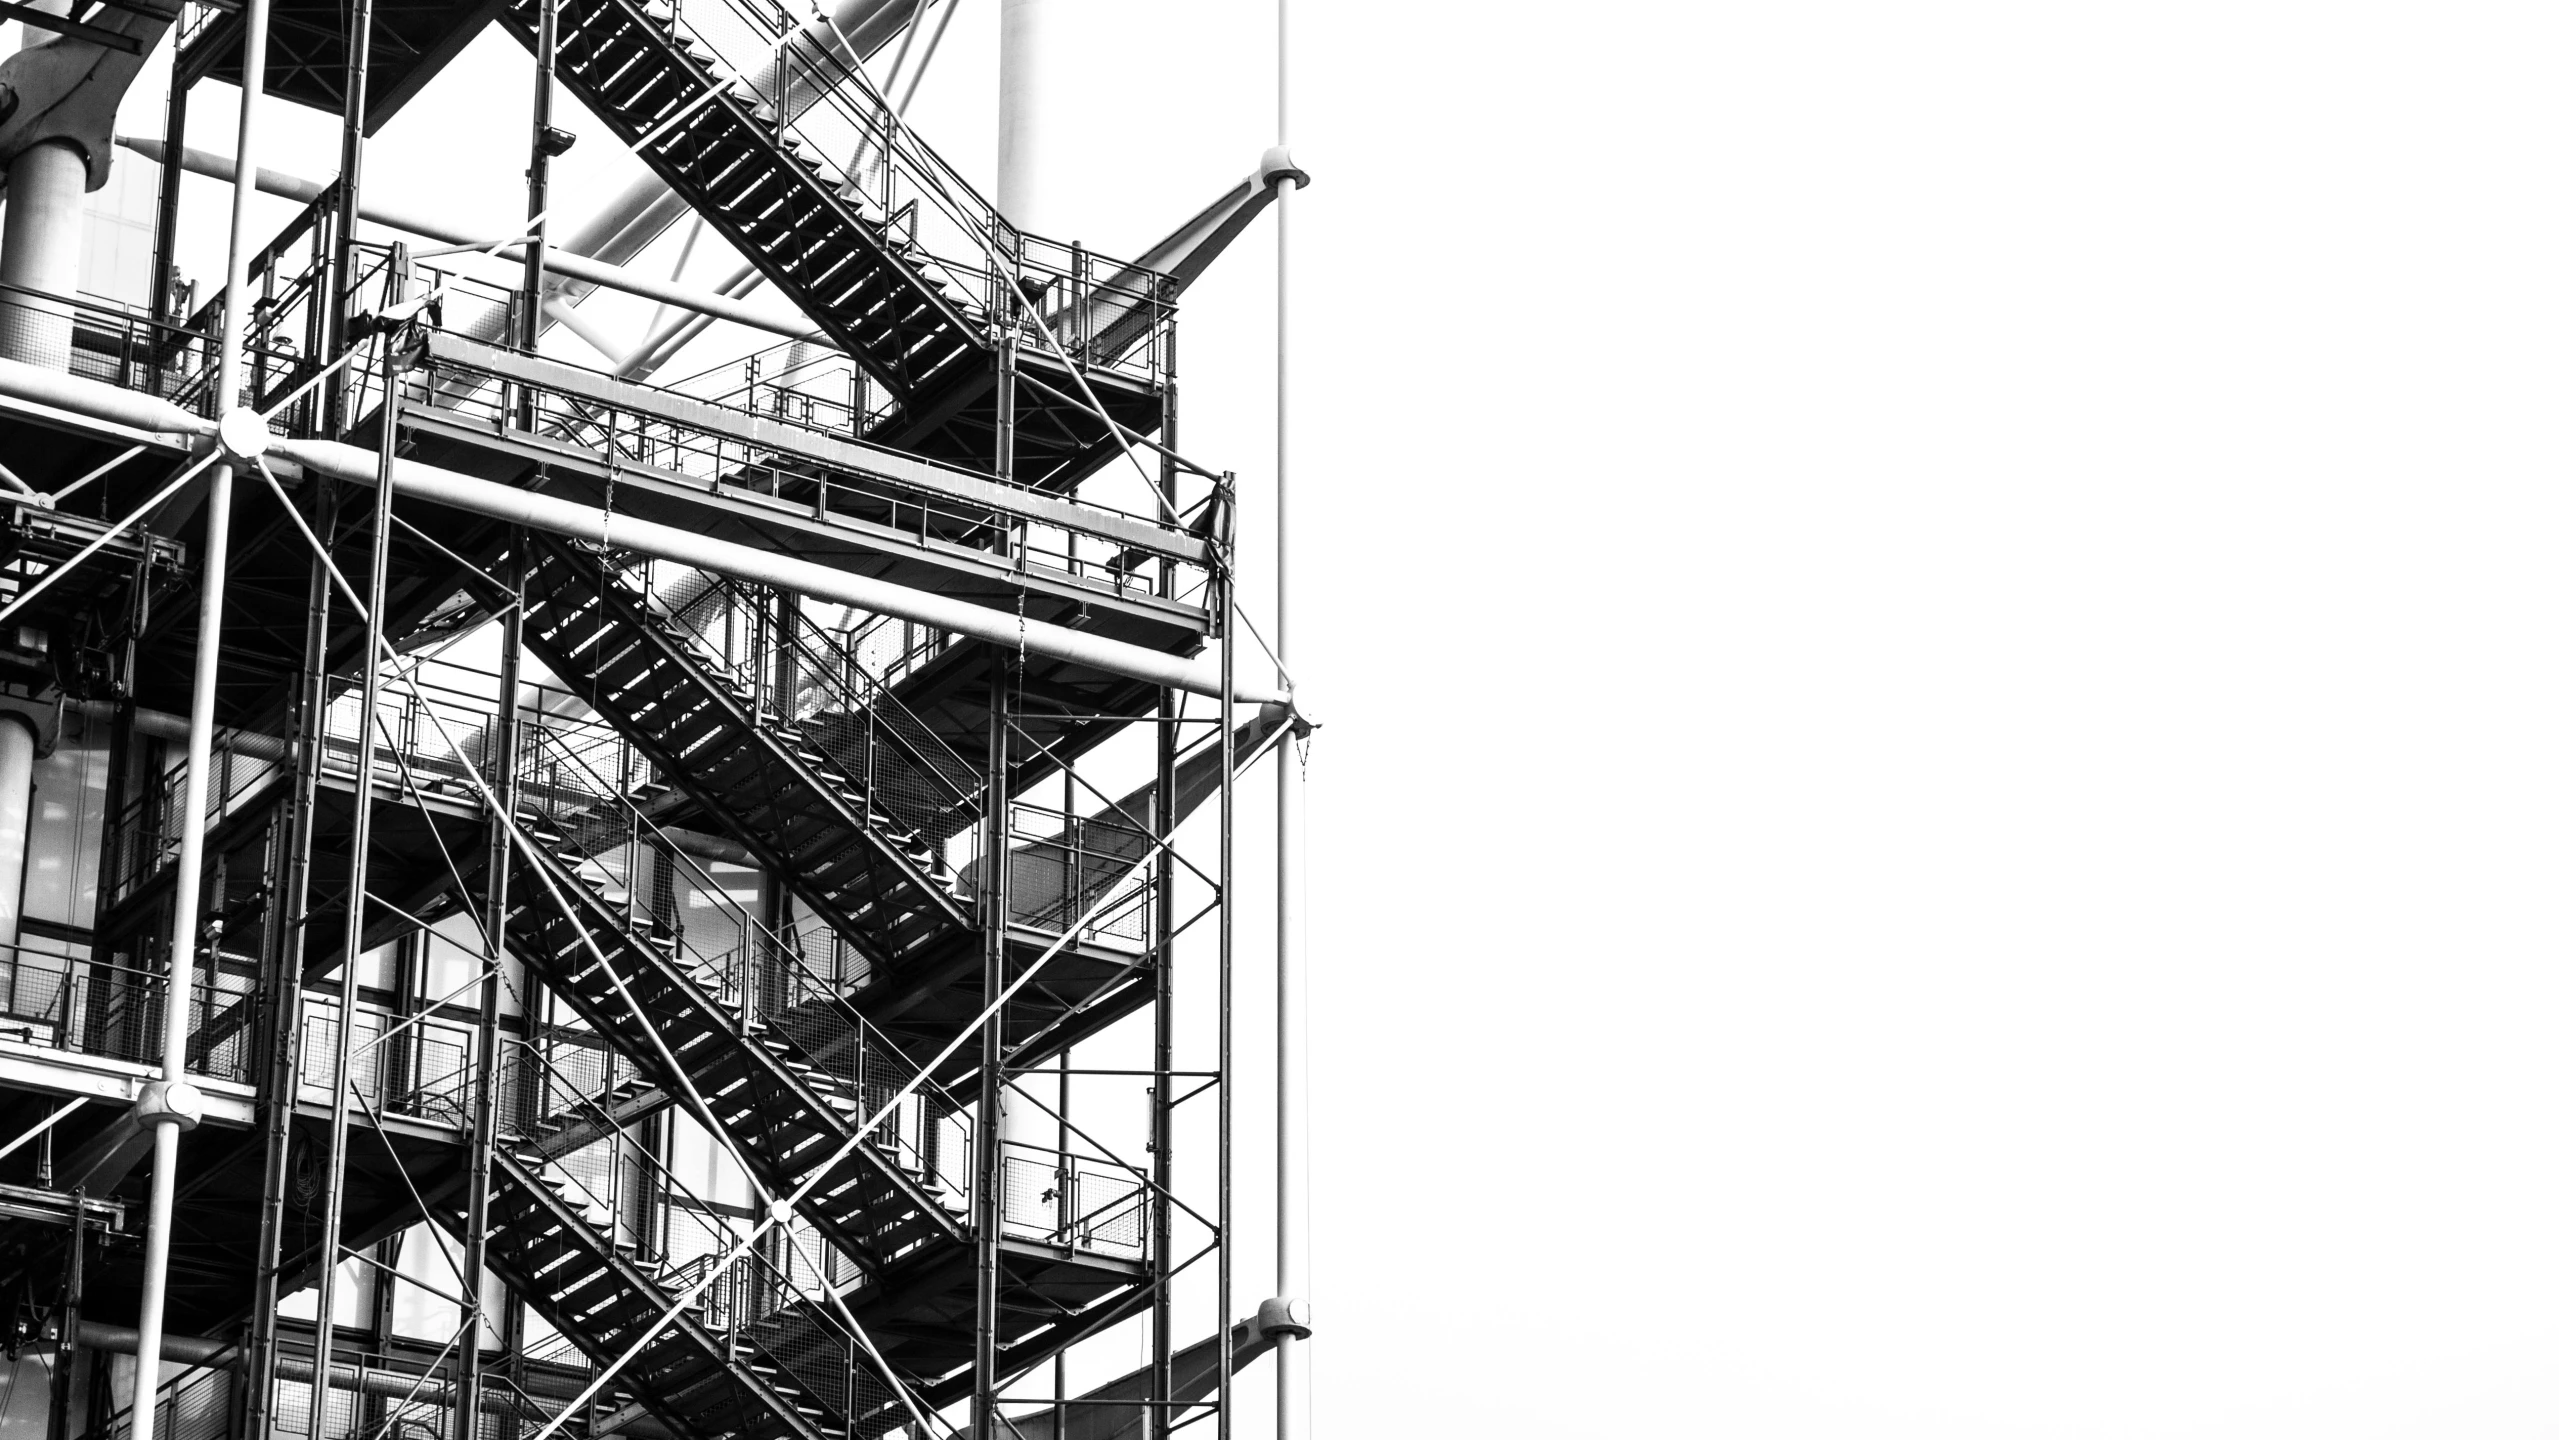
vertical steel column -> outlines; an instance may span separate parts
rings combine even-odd
[[[1173,1208],[1169,1202],[1174,1180],[1173,1087],[1175,1048],[1172,960],[1177,911],[1174,902],[1176,862],[1169,843],[1159,848],[1153,863],[1155,887],[1151,966],[1154,989],[1154,1074],[1152,1079],[1150,1127],[1156,1197],[1150,1212],[1151,1343],[1149,1401],[1142,1437],[1159,1440],[1169,1432],[1172,1392],[1172,1302],[1169,1273]],[[1154,798],[1150,820],[1158,835],[1169,842],[1175,811],[1175,766],[1181,742],[1176,719],[1179,692],[1166,688],[1157,692],[1157,744]],[[1159,458],[1160,523],[1179,526],[1178,468],[1167,454]],[[1167,452],[1179,450],[1173,356],[1167,348],[1163,436]],[[1158,562],[1158,594],[1176,594],[1176,562],[1166,558]]]
[[[1046,100],[1052,88],[1046,84],[1047,43],[1044,38],[1049,0],[1002,0],[999,23],[999,86],[997,211],[1012,227],[1045,232],[1056,218],[1046,213],[1052,171],[1041,152],[1055,141]]]
[[[164,133],[168,159],[160,166],[155,208],[154,246],[149,319],[155,324],[170,322],[175,279],[175,234],[180,208],[180,190],[185,172],[176,158],[184,154],[189,95],[193,79],[190,66],[180,62],[172,65],[164,116]],[[159,365],[161,341],[154,331],[151,364]]]
[[[1003,1224],[1003,1113],[1005,1025],[1001,1007],[995,1007],[981,1028],[978,1119],[975,1160],[976,1290],[972,1421],[976,1440],[998,1440],[1005,1432],[996,1415]],[[990,1007],[1007,982],[1006,932],[1009,786],[1010,656],[998,656],[992,665],[988,699],[989,737],[986,807],[979,865],[980,914],[984,937],[982,989]]]
[[[972,1425],[978,1440],[996,1440],[1005,1432],[996,1414],[1003,1223],[1003,1093],[1004,1015],[996,1005],[981,1030],[978,1119],[973,1182],[977,1233]],[[978,873],[983,934],[982,992],[991,1007],[1006,983],[1008,918],[1010,667],[1017,657],[996,654],[991,659],[988,701],[988,767]],[[1005,324],[997,350],[995,468],[1000,478],[1011,479],[1015,462],[1018,340],[1023,318],[1016,313]],[[999,230],[1014,246],[1013,273],[1019,275],[1019,233]],[[1010,530],[997,544],[1010,549]]]
[[[228,569],[234,466],[224,462],[211,470],[204,508],[206,530],[199,556],[202,578],[187,751],[190,792],[182,812],[172,908],[161,1071],[136,1102],[137,1117],[152,1127],[152,1168],[137,1324],[136,1394],[148,1396],[156,1386],[165,1320],[167,1274],[180,1133],[194,1125],[201,1103],[184,1080],[205,845],[204,783],[210,772]],[[239,402],[249,255],[249,215],[259,154],[257,124],[263,101],[270,0],[244,0],[241,95],[234,155],[243,183],[234,185],[216,399],[227,417]],[[127,1440],[152,1440],[157,1408],[147,1403],[133,1409]]]
[[[57,1336],[51,1377],[47,1440],[71,1440],[72,1375],[78,1350],[78,1334],[84,1298],[84,1258],[89,1223],[85,1203],[86,1185],[75,1188],[73,1214],[62,1299],[56,1314]]]
[[[517,307],[515,344],[527,352],[536,351],[542,327],[541,303],[543,291],[548,208],[548,169],[553,148],[548,144],[555,82],[559,0],[541,0],[536,29],[535,76],[527,177],[528,242],[525,247],[522,303]],[[529,425],[532,400],[528,391],[522,403],[525,412],[521,422]]]
[[[1301,838],[1304,774],[1291,745],[1284,740],[1275,759],[1275,1091],[1276,1151],[1275,1242],[1276,1296],[1288,1321],[1303,1324],[1306,1182],[1306,1150],[1302,868],[1294,851]],[[1276,232],[1275,301],[1274,605],[1272,651],[1286,685],[1291,620],[1290,407],[1290,201],[1299,184],[1294,168],[1273,175]],[[1281,1328],[1276,1335],[1276,1440],[1305,1440],[1308,1416],[1300,1332]],[[1288,142],[1289,70],[1288,0],[1277,0],[1277,146],[1284,156]]]
[[[1233,1130],[1232,1067],[1234,1021],[1233,972],[1234,696],[1233,669],[1237,642],[1235,592],[1234,489],[1232,472],[1221,477],[1218,511],[1227,517],[1228,532],[1215,557],[1223,569],[1219,592],[1221,689],[1218,714],[1220,767],[1218,869],[1218,1052],[1215,1077],[1218,1090],[1217,1307],[1218,1342],[1217,1433],[1219,1440],[1232,1440],[1233,1327]]]
[[[336,214],[332,226],[330,256],[322,271],[326,283],[317,317],[322,327],[322,343],[314,349],[314,357],[324,363],[336,360],[346,345],[347,310],[353,283],[353,250],[360,206],[374,0],[349,0],[348,43]],[[328,384],[323,414],[327,434],[341,437],[353,418],[346,413],[352,376],[343,370]]]
[[[453,1440],[476,1440],[481,1423],[481,1334],[488,1298],[484,1288],[494,1147],[498,1121],[500,1011],[512,858],[512,828],[493,822],[484,866],[484,925],[487,937],[486,970],[480,988],[464,1243],[464,1292],[474,1303],[463,1323],[470,1328],[461,1346],[455,1396]],[[510,532],[505,577],[511,593],[510,607],[499,620],[502,630],[493,742],[485,761],[501,814],[512,814],[516,787],[524,600],[529,565],[527,533],[519,526]],[[504,1343],[506,1327],[500,1324],[498,1338]]]
[[[294,709],[295,765],[286,854],[276,918],[270,930],[258,1053],[265,1059],[265,1081],[259,1108],[264,1145],[252,1298],[244,1428],[248,1440],[270,1440],[273,1427],[273,1390],[276,1378],[276,1323],[283,1294],[281,1286],[293,1126],[300,1075],[299,1020],[320,781],[325,755],[328,688],[327,660],[334,593],[324,556],[314,555],[309,566],[303,667]],[[340,485],[335,479],[317,475],[313,532],[325,545],[335,542]]]
[[[379,339],[383,377],[381,441],[371,520],[371,539],[360,661],[363,668],[353,783],[354,816],[348,861],[347,908],[339,964],[340,990],[325,1171],[313,1356],[313,1376],[328,1376],[334,1339],[336,1289],[344,1216],[345,1153],[351,1120],[353,1042],[360,988],[358,969],[363,950],[381,693],[381,621],[385,604],[395,457],[399,443],[400,383],[394,339],[387,333]],[[403,298],[408,263],[405,247],[395,247],[386,281],[385,308]],[[325,1433],[324,1388],[314,1379],[315,1436]]]

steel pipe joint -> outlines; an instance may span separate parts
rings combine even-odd
[[[1306,1339],[1311,1338],[1311,1306],[1303,1299],[1273,1297],[1260,1303],[1255,1319],[1256,1326],[1266,1335]]]
[[[253,409],[243,406],[233,408],[222,415],[217,423],[216,439],[223,452],[234,462],[254,462],[267,451],[272,435],[265,418]]]
[[[187,1080],[156,1080],[145,1085],[135,1103],[134,1114],[137,1123],[146,1126],[175,1125],[181,1134],[194,1130],[201,1122],[205,1113],[204,1096],[198,1088]]]
[[[1297,188],[1303,189],[1311,184],[1311,178],[1305,170],[1296,165],[1288,148],[1284,146],[1273,146],[1264,153],[1258,171],[1258,178],[1262,185],[1268,187],[1283,179],[1292,181]]]

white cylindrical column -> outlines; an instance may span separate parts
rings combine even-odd
[[[1047,12],[1053,0],[1002,0],[999,54],[999,110],[996,209],[1015,228],[1046,234],[1051,222],[1044,190],[1054,177],[1043,153],[1055,129],[1046,110],[1045,62]]]
[[[1276,1114],[1275,1258],[1278,1293],[1264,1309],[1265,1324],[1275,1336],[1276,1440],[1307,1440],[1312,1434],[1311,1374],[1301,1350],[1308,1336],[1308,1145],[1304,870],[1298,848],[1303,838],[1304,759],[1284,743],[1276,778]],[[1273,175],[1276,211],[1274,391],[1274,560],[1273,657],[1285,677],[1292,652],[1293,532],[1290,489],[1291,431],[1290,199],[1305,179],[1289,158],[1290,45],[1288,0],[1276,0],[1276,147],[1265,157],[1264,174]]]
[[[0,958],[13,959],[20,937],[33,801],[34,768],[39,738],[33,721],[19,712],[0,713],[0,948]]]
[[[5,225],[0,227],[0,283],[13,288],[0,293],[0,355],[55,370],[69,370],[73,315],[67,299],[77,291],[88,166],[79,150],[67,141],[49,139],[27,148],[8,165]],[[62,300],[32,298],[25,291],[66,298]]]

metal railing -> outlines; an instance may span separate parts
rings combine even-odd
[[[156,1412],[153,1433],[167,1440],[218,1440],[229,1433],[230,1401],[235,1376],[229,1369],[210,1367],[186,1370],[159,1384],[152,1393]],[[101,1440],[128,1440],[134,1426],[133,1406],[129,1403],[115,1413],[97,1433]]]
[[[0,1039],[144,1064],[158,1061],[164,1036],[168,975],[96,960],[47,953],[22,946],[0,950]],[[189,1072],[208,1078],[246,1082],[254,1063],[249,1026],[220,1024],[246,999],[254,983],[247,977],[206,966],[191,987]]]
[[[1006,1233],[1082,1250],[1134,1259],[1147,1254],[1152,1200],[1148,1176],[1110,1160],[1006,1140],[1002,1160],[1004,1193],[1002,1211]]]
[[[528,807],[561,838],[545,847],[600,900],[619,910],[628,929],[666,940],[675,963],[748,1035],[767,1028],[792,1040],[810,1061],[845,1083],[862,1104],[853,1122],[865,1121],[919,1073],[915,1064],[847,1004],[845,977],[810,963],[796,934],[774,931],[734,899],[725,881],[641,812],[638,804],[539,729],[525,732],[529,759],[545,778],[548,801]],[[953,1101],[927,1085],[902,1114],[882,1124],[874,1137],[926,1185],[960,1190],[967,1171],[949,1169],[942,1157],[966,1151],[968,1125]],[[585,804],[571,807],[556,797],[585,795]]]
[[[1148,871],[1120,889],[1155,843],[1146,830],[1115,817],[1075,816],[1051,807],[1015,801],[1008,809],[1008,830],[1012,837],[1007,910],[1015,925],[1034,932],[1060,936],[1071,927],[1083,929],[1089,941],[1115,942],[1140,952],[1152,945],[1155,877]]]
[[[423,1119],[459,1128],[470,1123],[476,1087],[477,1021],[424,1016],[405,1017],[358,1002],[349,1060],[354,1092],[363,1099],[357,1113]],[[304,1099],[326,1102],[336,1093],[335,1044],[342,1003],[336,995],[305,993],[300,1028],[303,1061],[299,1088]]]
[[[724,387],[734,377],[716,370],[678,391],[621,380],[638,398],[627,404],[492,376],[444,361],[440,379],[412,381],[416,398],[476,427],[522,426],[577,446],[612,464],[637,466],[716,495],[767,496],[817,516],[848,516],[889,529],[928,549],[987,551],[1002,545],[1007,562],[1123,596],[1159,596],[1196,604],[1208,581],[1204,567],[1179,559],[1166,583],[1159,554],[1050,520],[1030,520],[853,472],[761,442],[675,420],[644,399],[651,391],[731,409],[741,424],[752,416],[806,432],[817,442],[857,438],[856,415],[816,396],[753,382],[705,398],[694,391]],[[1156,518],[1081,499],[1075,502],[1098,520]],[[953,480],[971,484],[1005,483],[975,471],[954,470]],[[359,394],[373,394],[370,376],[358,381]]]
[[[758,718],[792,727],[856,784],[879,815],[941,847],[975,827],[982,813],[984,776],[900,700],[886,681],[871,672],[806,608],[787,625],[767,593],[729,578],[657,562],[641,570],[645,603],[690,641],[696,660],[713,666],[727,681],[751,694]],[[969,856],[942,849],[944,863],[965,865]]]

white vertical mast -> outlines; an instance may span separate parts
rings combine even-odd
[[[187,747],[188,790],[182,811],[172,899],[167,990],[163,998],[164,1047],[160,1073],[136,1101],[136,1118],[153,1131],[152,1167],[138,1322],[135,1382],[129,1440],[153,1440],[179,1136],[200,1120],[202,1098],[185,1076],[205,846],[206,800],[227,577],[234,461],[254,462],[264,448],[265,426],[242,401],[245,342],[249,319],[247,269],[254,246],[248,234],[258,160],[257,127],[265,80],[269,0],[246,0],[242,17],[242,76],[234,159],[241,180],[234,187],[215,401],[222,412],[217,437],[227,461],[213,468],[205,501],[206,530],[200,557],[202,584]],[[352,975],[354,956],[343,962]]]
[[[1283,743],[1276,768],[1276,1127],[1277,1131],[1275,1247],[1277,1294],[1286,1323],[1276,1330],[1277,1440],[1301,1440],[1312,1432],[1306,1359],[1305,1219],[1307,1210],[1305,1044],[1302,896],[1303,875],[1295,850],[1302,838],[1300,812],[1305,774],[1294,746]],[[1303,179],[1288,155],[1290,94],[1288,0],[1277,0],[1276,144],[1262,168],[1273,177],[1276,229],[1275,300],[1274,607],[1272,647],[1285,683],[1289,683],[1291,625],[1290,404],[1290,201]]]
[[[1046,106],[1047,27],[1052,0],[1003,0],[1000,25],[997,211],[1014,227],[1045,234],[1052,223],[1046,191],[1054,177],[1046,156],[1055,130]]]

